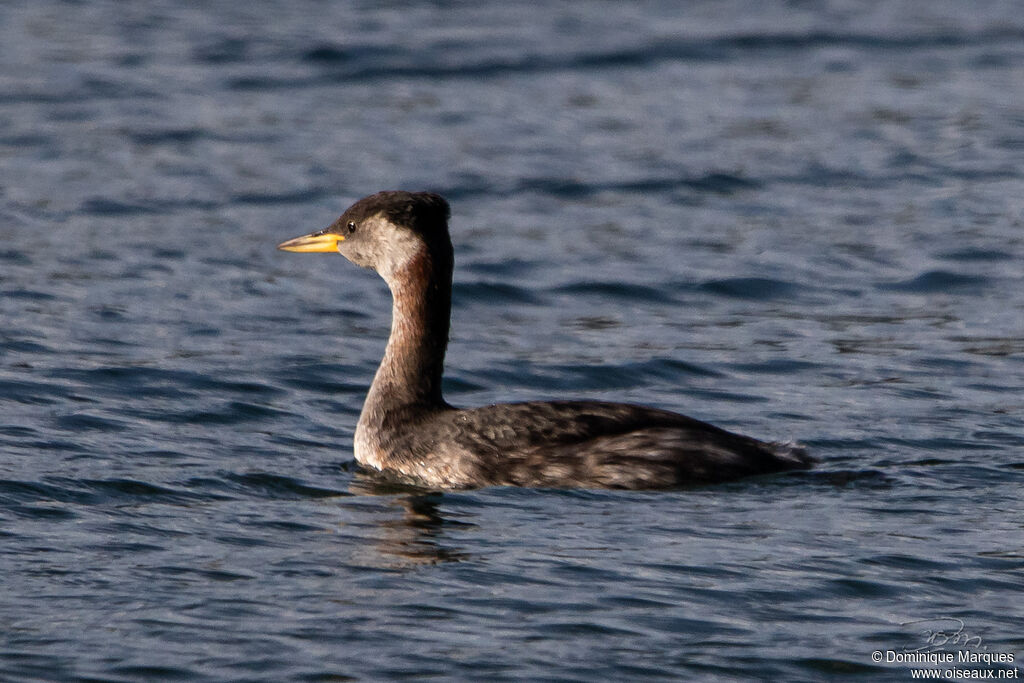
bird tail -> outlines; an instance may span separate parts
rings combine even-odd
[[[773,442],[769,444],[774,453],[788,468],[797,469],[810,469],[817,461],[807,451],[805,447],[796,442],[790,441],[785,442]]]

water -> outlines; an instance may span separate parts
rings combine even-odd
[[[910,665],[872,661],[871,652],[931,647],[1022,656],[1024,416],[1024,24],[1016,2],[502,3],[67,3],[50,0],[0,6],[0,678],[7,680],[335,680],[422,677],[486,680],[735,680],[910,679]],[[327,225],[351,200],[383,188],[433,189],[451,198],[458,273],[446,394],[457,405],[570,396],[637,401],[677,410],[764,438],[802,440],[822,462],[815,471],[672,493],[487,489],[449,494],[387,488],[358,471],[351,459],[351,431],[389,329],[387,292],[379,279],[335,257],[280,254],[274,244]]]

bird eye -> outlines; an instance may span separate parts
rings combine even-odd
[[[356,228],[357,227],[355,222],[353,221],[349,221],[347,225],[348,232],[351,233],[355,232]]]

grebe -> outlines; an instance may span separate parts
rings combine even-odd
[[[465,488],[502,485],[538,487],[651,489],[720,482],[746,476],[810,467],[811,460],[800,447],[758,441],[673,412],[636,405],[594,401],[523,402],[457,410],[442,398],[442,373],[450,326],[453,250],[448,230],[449,204],[439,195],[422,192],[386,191],[358,200],[326,229],[281,243],[279,249],[297,252],[339,252],[354,264],[375,270],[387,283],[393,298],[392,327],[384,355],[369,390],[354,435],[354,456],[360,464],[436,488]]]

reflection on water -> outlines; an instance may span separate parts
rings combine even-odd
[[[452,546],[450,538],[446,539],[445,530],[453,527],[474,528],[474,524],[454,519],[442,517],[439,506],[445,494],[438,492],[432,492],[395,482],[379,474],[361,470],[356,472],[349,487],[350,494],[387,497],[390,508],[401,515],[378,519],[379,539],[376,547],[382,554],[401,559],[401,562],[389,564],[394,568],[402,568],[414,565],[459,561],[468,559],[469,555],[463,550]]]

